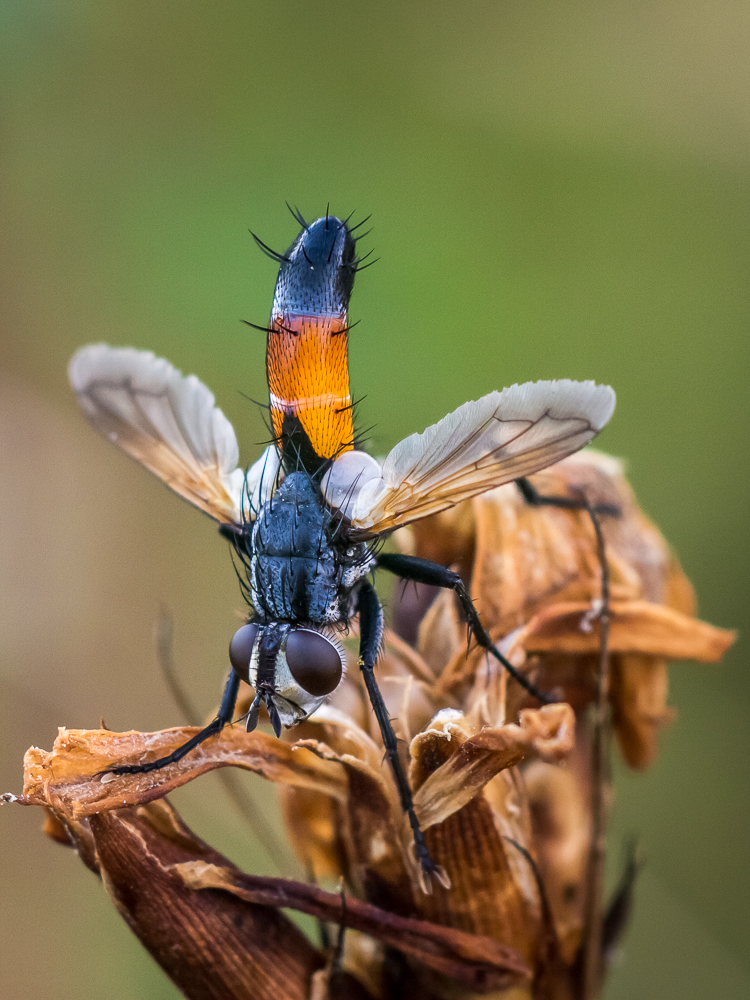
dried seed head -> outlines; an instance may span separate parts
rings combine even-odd
[[[673,716],[666,703],[668,659],[718,660],[735,636],[695,619],[692,589],[659,533],[639,511],[618,462],[586,451],[533,478],[539,493],[617,505],[623,516],[603,519],[607,564],[599,559],[591,518],[585,511],[530,507],[510,484],[396,533],[405,550],[456,568],[470,583],[477,609],[500,651],[537,686],[561,699],[542,708],[481,648],[467,646],[466,626],[452,592],[422,592],[409,604],[396,597],[393,621],[402,634],[387,630],[377,673],[430,854],[440,868],[428,895],[413,856],[413,840],[354,656],[335,694],[311,717],[279,739],[233,725],[163,771],[134,775],[101,774],[114,764],[159,758],[180,746],[197,731],[186,727],[153,734],[61,730],[52,752],[28,751],[24,803],[45,806],[49,836],[77,847],[85,863],[100,873],[127,921],[187,996],[326,997],[457,996],[515,988],[540,1000],[559,1000],[573,996],[591,887],[592,804],[602,789],[591,779],[592,726],[586,708],[596,701],[603,611],[608,611],[612,719],[626,760],[631,767],[645,768],[657,753],[659,731]],[[244,767],[278,784],[291,845],[315,880],[343,880],[344,897],[305,884],[246,876],[192,834],[160,797],[210,769]],[[294,906],[329,923],[351,928],[341,947],[322,951],[304,940],[279,910],[283,906]],[[610,583],[610,604],[602,607],[602,569],[606,565]],[[238,711],[248,708],[254,694],[245,688]]]

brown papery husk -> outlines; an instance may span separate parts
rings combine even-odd
[[[77,819],[112,809],[142,804],[160,798],[203,773],[220,767],[235,766],[258,773],[275,782],[293,784],[339,798],[344,798],[346,786],[344,773],[337,763],[323,760],[306,750],[295,751],[293,747],[262,732],[246,733],[241,726],[228,726],[218,735],[209,739],[177,763],[147,774],[119,775],[103,772],[115,765],[126,763],[142,763],[171,753],[199,731],[196,727],[181,727],[153,733],[114,733],[108,730],[69,730],[61,727],[51,752],[31,747],[24,758],[24,797],[29,803],[52,806],[61,814]]]
[[[405,917],[350,897],[344,904],[340,896],[297,881],[246,875],[196,837],[165,801],[154,801],[154,795],[205,772],[207,763],[218,767],[221,753],[235,765],[241,761],[275,779],[288,782],[298,761],[302,788],[324,789],[337,802],[346,783],[340,779],[350,771],[365,779],[371,819],[390,812],[389,793],[379,776],[351,754],[338,758],[325,744],[295,748],[262,734],[225,731],[205,754],[172,765],[159,786],[160,771],[149,775],[100,775],[100,768],[127,747],[166,750],[176,733],[148,734],[61,730],[52,752],[31,749],[26,757],[25,805],[44,805],[47,816],[46,827],[53,838],[75,846],[88,866],[101,875],[117,907],[137,935],[186,996],[199,998],[260,996],[307,997],[312,973],[324,965],[323,957],[278,910],[284,906],[367,933],[387,947],[399,948],[418,970],[422,967],[480,994],[528,979],[531,971],[516,953],[496,940]],[[237,971],[237,956],[248,950],[243,930],[249,927],[258,954],[267,959]],[[222,951],[228,921],[236,928],[237,941]],[[279,969],[284,973],[287,993],[278,990]],[[382,784],[380,801],[373,806],[373,789]],[[388,838],[400,850],[395,828]],[[117,808],[119,798],[132,804],[127,808]],[[285,961],[287,951],[295,957],[291,963]]]
[[[147,950],[188,1000],[308,1000],[313,973],[325,964],[325,956],[311,945],[299,929],[275,907],[252,904],[221,891],[195,892],[176,874],[180,865],[201,859],[201,863],[233,867],[229,861],[194,835],[165,800],[141,806],[105,812],[67,823],[69,841],[101,878],[117,910]]]
[[[476,730],[469,720],[454,713],[445,713],[411,743],[411,779],[415,794],[415,805],[433,861],[443,866],[451,879],[450,890],[436,884],[431,895],[418,896],[419,912],[428,919],[503,940],[535,967],[542,942],[543,930],[540,903],[527,861],[520,857],[518,847],[507,838],[529,841],[518,821],[519,808],[511,794],[520,790],[505,785],[503,790],[488,787],[529,754],[543,754],[551,760],[563,758],[573,746],[574,722],[571,707],[560,704],[522,713],[520,723]]]

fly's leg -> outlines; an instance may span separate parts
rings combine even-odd
[[[552,506],[564,509],[575,510],[589,510],[589,505],[584,498],[580,499],[542,495],[526,477],[515,480],[516,485],[527,503],[532,506]],[[590,506],[595,514],[619,517],[623,514],[619,506],[612,504],[604,503]]]
[[[387,755],[395,778],[403,811],[407,814],[412,829],[417,859],[427,884],[429,888],[429,876],[433,875],[446,887],[447,877],[442,869],[431,860],[414,808],[411,790],[398,754],[397,739],[385,704],[374,676],[374,668],[382,640],[384,625],[382,609],[374,587],[366,581],[359,589],[358,606],[360,625],[360,651],[359,662],[372,707],[378,723]]]
[[[147,773],[158,770],[180,761],[194,748],[212,736],[220,732],[227,723],[231,722],[238,693],[240,680],[235,671],[231,669],[225,688],[217,717],[198,733],[169,755],[147,763],[120,765],[107,769],[100,774],[110,773],[118,775]]]
[[[378,566],[391,572],[405,580],[454,590],[462,606],[469,628],[477,643],[502,664],[508,672],[526,691],[543,704],[554,703],[557,699],[551,697],[533,684],[504,656],[497,649],[482,624],[469,594],[460,576],[447,568],[431,561],[408,555],[390,553],[380,555],[377,559]]]

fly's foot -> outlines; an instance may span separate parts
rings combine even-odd
[[[429,896],[432,892],[432,881],[433,877],[445,890],[451,889],[451,880],[445,869],[433,861],[425,842],[423,834],[416,821],[416,817],[409,814],[414,837],[413,844],[418,870],[417,878],[422,891]]]
[[[417,878],[422,892],[428,895],[432,894],[432,881],[433,877],[445,890],[451,889],[451,880],[445,869],[433,861],[425,844],[420,835],[419,841],[415,838],[414,846],[418,868]]]

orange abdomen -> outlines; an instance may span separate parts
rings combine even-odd
[[[353,422],[348,370],[348,336],[346,319],[329,316],[282,316],[273,318],[268,333],[266,363],[273,429],[276,438],[280,440],[285,413],[297,417],[315,452],[320,458],[330,458],[353,447]]]

